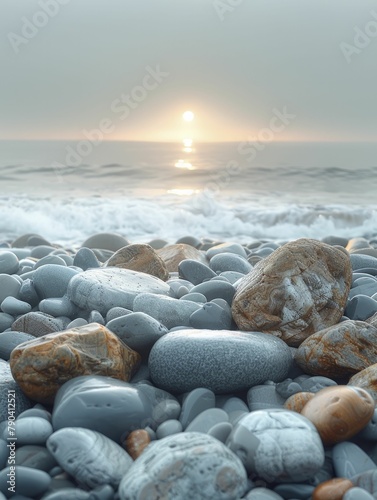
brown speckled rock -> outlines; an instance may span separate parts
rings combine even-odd
[[[138,458],[151,441],[150,437],[147,431],[143,429],[137,429],[139,430],[132,431],[127,438],[125,442],[125,448],[128,453],[134,461]]]
[[[62,330],[62,326],[60,322],[54,317],[39,311],[27,313],[19,317],[13,322],[12,326],[12,330],[22,332],[28,333],[36,337],[41,337],[41,336],[60,331]]]
[[[158,250],[157,251],[158,255],[162,258],[169,272],[178,272],[178,266],[181,261],[188,259],[196,260],[202,263],[207,265],[208,261],[204,253],[196,249],[190,245],[185,244],[177,244],[169,245]]]
[[[343,314],[351,283],[352,273],[349,256],[347,252],[312,239],[299,239],[282,246],[257,264],[238,284],[232,307],[233,317],[240,330],[260,331],[278,336],[290,346],[297,347],[309,336],[318,331],[337,323]]]
[[[342,500],[344,494],[350,489],[354,487],[354,485],[349,479],[343,478],[334,478],[319,484],[314,490],[312,494],[312,500]]]
[[[164,262],[154,249],[149,244],[134,244],[123,247],[105,262],[104,267],[117,267],[125,269],[129,269],[146,273],[157,277],[164,281],[166,281],[169,277],[169,273]]]
[[[346,386],[331,386],[323,389],[316,393],[312,399],[306,403],[301,412],[301,414],[311,421],[315,426],[324,444],[329,445],[350,439],[365,427],[372,417],[374,413],[375,405],[373,398],[367,391],[358,387]]]
[[[353,386],[362,388],[368,391],[374,399],[374,400],[377,405],[377,362],[352,376],[349,381],[348,384]]]
[[[301,413],[301,411],[308,401],[309,401],[314,397],[315,393],[305,392],[300,392],[290,396],[285,402],[284,404],[284,408],[299,413]]]
[[[26,395],[31,399],[41,403],[52,404],[57,391],[68,380],[83,375],[102,375],[125,381],[129,381],[141,358],[139,354],[129,348],[115,335],[105,327],[96,323],[91,324],[57,333],[49,334],[34,340],[19,345],[11,352],[10,365],[13,377]]]
[[[325,376],[331,378],[340,378],[350,376],[377,362],[377,328],[370,324],[360,321],[348,320],[313,334],[300,345],[295,354],[295,360],[302,370],[309,374]]]

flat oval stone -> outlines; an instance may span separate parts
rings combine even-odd
[[[157,439],[161,439],[171,435],[180,433],[183,430],[181,422],[178,420],[168,420],[159,425],[159,426],[156,431],[156,435]]]
[[[14,485],[16,494],[25,496],[25,498],[38,497],[46,492],[51,482],[51,477],[45,471],[22,466],[15,466],[15,485]],[[11,471],[9,467],[5,467],[0,473],[0,491],[6,495],[9,499],[9,483]]]
[[[359,320],[364,321],[375,314],[377,311],[377,301],[370,297],[362,294],[358,294],[353,297],[348,303],[344,313],[346,316],[353,320]]]
[[[310,420],[316,427],[321,437],[324,444],[328,445],[347,440],[358,433],[369,421],[372,417],[375,409],[375,404],[373,399],[368,392],[360,388],[349,386],[334,386],[325,388],[318,392],[302,409],[301,414]]]
[[[221,330],[223,329],[230,330],[232,323],[232,319],[231,312],[226,310],[220,306],[213,302],[209,302],[204,304],[201,308],[197,310],[192,313],[189,319],[189,325],[196,329],[200,329]]]
[[[11,275],[17,273],[17,272],[19,268],[19,260],[16,255],[12,252],[5,251],[1,251],[0,254],[0,274],[7,274]]]
[[[268,482],[300,482],[310,479],[322,466],[324,462],[324,451],[321,439],[314,425],[307,419],[301,415],[287,410],[274,409],[250,412],[238,421],[227,441],[227,445],[233,452],[239,456],[248,472],[253,472],[263,479]]]
[[[58,390],[67,380],[83,375],[104,375],[127,381],[131,378],[141,359],[140,355],[128,347],[104,326],[94,323],[60,333],[52,334],[27,342],[16,347],[11,354],[10,364],[13,376],[25,394],[35,401],[51,404]]]
[[[352,481],[355,486],[362,488],[372,494],[375,499],[377,492],[377,469],[366,471],[352,477]]]
[[[211,258],[209,266],[212,270],[217,273],[228,271],[232,271],[241,273],[246,274],[252,270],[252,265],[248,262],[246,258],[233,253],[225,252],[216,255]]]
[[[17,436],[17,446],[28,445],[44,445],[49,437],[53,432],[52,424],[45,419],[40,417],[32,417],[27,417],[16,420],[15,425],[15,436]],[[7,430],[6,435],[2,437],[7,438]]]
[[[68,427],[54,432],[47,441],[47,448],[62,468],[69,474],[75,478],[79,485],[88,488],[94,488],[100,485],[104,485],[109,484],[114,487],[118,486],[122,478],[128,471],[132,463],[132,459],[122,447],[107,437],[100,433],[85,428],[75,427]]]
[[[217,408],[210,408],[197,415],[193,421],[189,424],[185,430],[187,432],[199,432],[206,433],[215,425],[219,423],[228,422],[229,420],[228,414],[224,410]]]
[[[352,375],[377,362],[377,327],[365,322],[348,320],[313,334],[300,345],[295,355],[295,361],[306,373],[310,373],[314,375],[320,375],[332,378],[340,378]]]
[[[342,478],[333,478],[318,485],[315,489],[312,494],[312,500],[342,500],[345,493],[351,488],[355,485],[348,479]]]
[[[208,409],[215,407],[215,394],[211,390],[204,388],[197,388],[184,395],[180,417],[180,421],[184,429],[186,429],[190,422],[194,420],[196,416]]]
[[[190,301],[180,300],[178,299],[150,293],[144,293],[136,297],[133,306],[134,312],[142,312],[149,315],[163,325],[168,329],[178,326],[190,326],[190,317],[193,312],[201,308],[201,304]]]
[[[159,387],[171,392],[181,393],[189,391],[199,387],[205,387],[216,393],[221,394],[244,390],[268,380],[281,381],[287,376],[292,360],[290,350],[286,344],[275,337],[257,332],[248,333],[223,330],[219,331],[205,330],[182,330],[164,335],[153,347],[149,357],[149,367],[152,380]]]
[[[98,233],[93,235],[88,238],[83,242],[82,247],[86,247],[92,249],[101,249],[108,250],[114,252],[125,246],[129,244],[129,241],[124,237],[116,233]]]
[[[73,265],[80,268],[85,271],[91,268],[96,268],[100,267],[100,263],[92,250],[86,247],[81,247],[74,256]]]
[[[341,477],[351,479],[355,476],[363,472],[370,470],[376,470],[377,466],[367,454],[358,446],[354,443],[347,441],[345,441],[334,445],[332,454],[334,470],[337,477]]]
[[[360,269],[366,268],[370,268],[377,269],[377,258],[376,258],[372,256],[356,254],[351,254],[350,257],[353,272],[354,271],[356,271]]]
[[[316,332],[339,322],[344,310],[351,284],[352,274],[348,253],[312,239],[299,239],[282,246],[255,266],[253,270],[236,284],[237,289],[232,306],[233,317],[240,330],[254,330],[269,333],[281,338],[291,346],[297,347],[308,337]]]
[[[232,424],[229,422],[227,422],[223,421],[225,422],[220,422],[214,425],[208,430],[207,434],[214,437],[220,441],[225,444],[233,428]]]
[[[56,466],[57,462],[45,446],[31,445],[26,445],[17,447],[15,457],[16,465],[20,465],[26,467],[42,470],[48,472]]]
[[[207,299],[207,301],[212,301],[213,299],[220,298],[226,300],[229,305],[231,305],[235,293],[235,289],[233,285],[227,281],[221,281],[215,278],[208,281],[204,282],[192,288],[191,291],[193,293],[202,293]]]
[[[19,293],[21,286],[21,284],[17,278],[13,276],[6,274],[0,274],[0,303],[9,296],[13,297],[18,298]]]
[[[306,484],[296,483],[291,483],[287,484],[281,484],[275,487],[274,491],[279,494],[284,498],[289,498],[289,499],[293,498],[299,500],[306,500],[311,497],[314,490],[314,486]]]
[[[132,310],[135,297],[141,293],[150,293],[158,295],[168,295],[171,287],[158,278],[147,274],[135,271],[113,267],[105,268],[91,269],[78,274],[72,278],[69,284],[67,293],[69,298],[79,307],[86,310],[97,310],[104,316],[111,308],[119,306]]]
[[[58,392],[55,400],[52,419],[54,430],[66,427],[83,427],[98,431],[118,443],[122,443],[125,436],[132,431],[150,426],[155,428],[165,420],[177,418],[180,408],[177,401],[170,394],[152,387],[147,392],[146,385],[138,384],[134,385],[108,377],[98,376],[82,376],[73,379],[65,383]],[[172,408],[171,403],[177,405]]]
[[[66,293],[68,285],[71,279],[78,274],[78,271],[61,265],[51,264],[47,264],[42,266],[35,271],[33,275],[33,281],[37,292],[40,299],[62,297]]]
[[[148,314],[140,312],[133,312],[133,313],[122,316],[112,320],[106,324],[106,327],[120,338],[128,346],[136,351],[142,356],[147,356],[156,341],[168,332],[167,328],[158,321]]]
[[[229,242],[225,242],[217,245],[212,246],[211,248],[207,250],[206,254],[207,258],[211,260],[214,256],[219,254],[226,253],[231,253],[246,258],[247,254],[245,248],[241,245],[237,243]]]
[[[212,270],[205,264],[196,260],[186,259],[179,263],[178,268],[179,275],[180,277],[189,281],[194,285],[197,285],[216,276],[216,273]]]
[[[32,308],[30,304],[10,296],[5,298],[1,304],[1,308],[3,312],[14,316],[19,315],[25,314],[31,311]]]
[[[247,486],[247,479],[245,470],[241,462],[223,443],[208,435],[199,433],[180,433],[157,441],[147,448],[133,464],[121,481],[118,492],[121,500],[144,498],[163,498],[167,500],[182,499],[193,500],[200,499],[235,500],[243,496]]]

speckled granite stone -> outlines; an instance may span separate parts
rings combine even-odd
[[[284,342],[273,336],[256,332],[249,332],[198,330],[182,330],[169,333],[160,339],[152,348],[149,359],[149,367],[152,380],[157,386],[169,391],[180,393],[190,391],[199,387],[205,387],[217,393],[227,393],[244,390],[268,380],[281,381],[286,378],[292,362],[290,350]]]

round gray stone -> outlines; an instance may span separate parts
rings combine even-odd
[[[182,407],[180,415],[180,422],[182,423],[183,429],[186,429],[190,422],[194,420],[197,415],[208,409],[215,407],[215,394],[211,390],[204,388],[197,388],[188,393],[183,396],[183,400]]]
[[[226,252],[227,253],[233,253],[242,257],[246,258],[247,256],[246,250],[245,250],[243,246],[237,243],[230,242],[226,242],[211,247],[206,253],[207,259],[211,259],[216,255]]]
[[[236,273],[246,274],[251,271],[252,265],[248,262],[246,258],[232,253],[225,252],[216,255],[212,258],[209,265],[212,270],[218,274],[224,272],[229,271],[238,272]]]
[[[154,429],[165,420],[177,418],[180,410],[179,404],[171,395],[166,392],[144,384],[131,384],[108,377],[96,376],[81,376],[66,382],[59,390],[55,399],[52,420],[55,431],[65,427],[83,427],[101,432],[119,444],[130,431],[150,426]]]
[[[215,278],[211,280],[204,282],[192,288],[191,291],[192,293],[196,292],[201,293],[207,298],[207,302],[217,298],[221,298],[227,301],[229,305],[231,305],[235,292],[234,286],[227,281],[223,281]],[[222,278],[221,276],[217,278]]]
[[[141,312],[135,312],[112,320],[105,326],[120,338],[128,346],[143,356],[147,356],[156,341],[168,332],[167,328],[158,321],[149,315]]]
[[[17,438],[17,446],[26,445],[44,445],[49,437],[54,431],[50,422],[43,418],[35,416],[31,416],[15,420],[15,434]],[[6,440],[8,433],[7,430],[3,437]]]
[[[0,306],[3,312],[13,316],[21,315],[30,312],[32,308],[30,304],[24,301],[22,301],[11,296],[7,296],[3,301]]]
[[[65,295],[60,298],[55,298],[43,299],[39,304],[39,308],[41,312],[48,314],[55,317],[62,316],[73,318],[77,313],[77,306]]]
[[[168,295],[170,290],[169,285],[158,278],[144,273],[130,270],[113,267],[92,269],[79,273],[71,279],[68,288],[68,297],[79,307],[86,310],[98,310],[102,315],[106,315],[109,310],[114,307],[124,307],[128,309],[133,309],[134,300],[139,294],[147,292],[158,295]]]
[[[232,319],[231,310],[226,310],[220,306],[213,302],[208,302],[202,306],[202,308],[197,310],[192,313],[189,319],[189,323],[191,327],[198,329],[221,330],[223,329],[228,330],[231,328],[232,323]]]
[[[179,275],[180,277],[189,281],[194,285],[197,285],[216,276],[216,273],[212,270],[206,265],[198,261],[190,259],[185,259],[179,263],[178,268]]]
[[[215,424],[208,430],[207,434],[213,437],[214,437],[220,441],[225,444],[233,428],[232,424],[229,422],[224,422],[226,421],[222,422],[219,422]]]
[[[97,268],[101,266],[96,256],[92,250],[85,247],[79,249],[74,258],[73,265],[78,267],[85,271],[92,268]]]
[[[371,256],[365,255],[355,254],[351,254],[350,257],[352,267],[353,271],[355,271],[366,268],[370,268],[377,269],[377,258]]]
[[[21,285],[20,281],[14,276],[6,274],[0,274],[0,303],[2,303],[4,299],[10,296],[18,298]]]
[[[291,483],[300,482],[310,479],[323,465],[325,456],[322,441],[315,427],[308,419],[297,413],[288,410],[272,409],[252,412],[241,418],[234,428],[227,441],[227,446],[240,457],[247,471],[255,473],[261,478],[268,482],[286,482]]]
[[[67,265],[64,259],[61,257],[57,255],[48,255],[38,260],[40,261],[36,262],[33,269],[35,270],[45,265],[50,264],[62,266],[66,267]]]
[[[199,433],[180,433],[160,440],[147,447],[144,451],[132,465],[121,481],[118,492],[121,500],[136,500],[142,498],[163,498],[167,500],[174,500],[178,499],[193,500],[205,499],[212,500],[236,500],[243,496],[247,486],[247,479],[245,470],[240,460],[222,443],[211,436]]]
[[[27,498],[33,498],[38,497],[44,493],[48,488],[51,482],[51,477],[44,471],[22,466],[15,466],[15,492],[19,495],[23,495]],[[8,483],[10,471],[9,467],[5,467],[0,473],[0,491],[3,493],[9,498],[9,485]]]
[[[377,465],[373,461],[361,448],[354,443],[346,441],[334,445],[333,450],[332,457],[335,473],[337,477],[342,477],[350,479],[354,476],[369,470],[376,469]]]
[[[0,274],[7,274],[11,275],[17,273],[17,272],[19,268],[19,260],[16,255],[12,252],[4,251],[0,251]]]
[[[61,265],[51,264],[46,264],[35,271],[33,275],[33,281],[37,292],[40,299],[63,297],[66,294],[68,285],[71,279],[75,276],[79,274],[76,270]]]
[[[276,390],[276,385],[257,385],[250,388],[247,394],[247,399],[250,412],[251,411],[262,410],[266,410],[279,408],[283,408],[285,398],[280,395]]]
[[[13,316],[3,312],[0,312],[0,332],[4,332],[4,331],[9,329],[13,323],[14,322],[14,318]]]
[[[182,330],[166,334],[153,346],[149,358],[149,366],[151,377],[156,385],[168,391],[179,393],[186,392],[199,387],[206,387],[216,393],[228,393],[244,390],[268,380],[280,381],[286,378],[292,362],[292,358],[289,347],[282,341],[274,336],[257,332],[248,333],[224,330],[220,331],[204,330]]]
[[[171,435],[180,433],[183,430],[181,422],[179,420],[175,420],[171,419],[166,421],[159,425],[156,431],[156,435],[157,439],[161,439]]]

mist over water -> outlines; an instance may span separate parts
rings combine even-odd
[[[77,144],[60,141],[0,142],[0,233],[4,240],[29,231],[37,233],[56,242],[78,244],[91,234],[104,231],[120,232],[132,240],[147,241],[159,236],[172,242],[186,234],[217,239],[249,241],[254,238],[291,239],[303,236],[319,238],[330,234],[348,237],[377,234],[377,145],[368,143],[269,143],[254,155],[251,144],[226,143],[220,144],[193,144],[191,149],[180,144],[108,142],[95,146],[90,155],[78,159],[71,153],[79,150]]]

